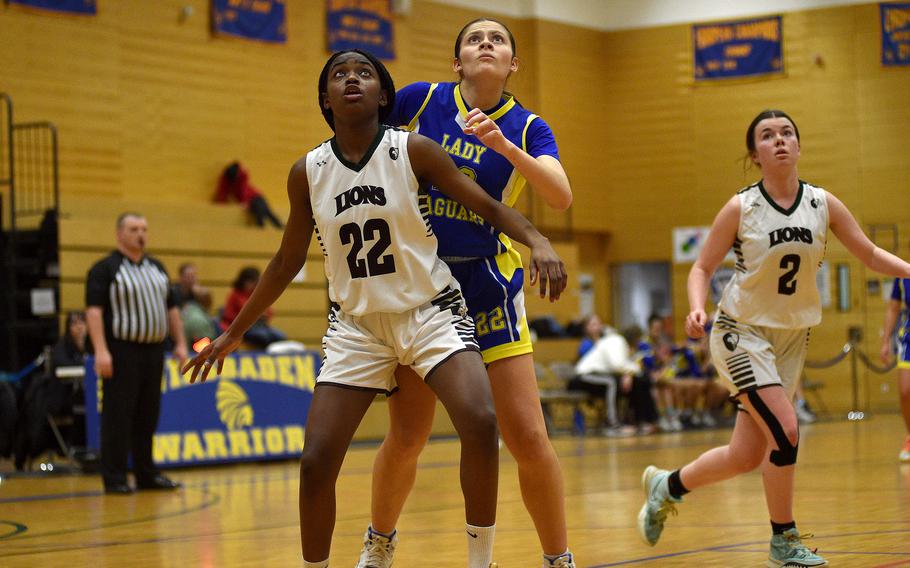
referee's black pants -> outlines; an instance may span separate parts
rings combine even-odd
[[[101,471],[105,485],[127,483],[128,456],[132,453],[133,469],[137,484],[148,484],[159,472],[152,459],[152,444],[159,417],[164,356],[164,343],[145,344],[112,340],[108,344],[112,359],[113,377],[103,381],[103,402],[101,422]]]

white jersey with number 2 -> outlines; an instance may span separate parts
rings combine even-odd
[[[815,326],[821,322],[821,306],[816,280],[818,269],[824,257],[829,219],[825,190],[800,180],[797,197],[789,209],[780,208],[767,193],[761,181],[738,192],[741,208],[739,227],[733,246],[736,259],[734,276],[725,288],[719,308],[737,321],[759,326],[794,329]]]
[[[308,153],[306,163],[311,205],[318,239],[325,257],[325,272],[328,282],[330,299],[346,313],[355,316],[380,312],[401,313],[428,302],[447,286],[458,287],[446,265],[437,257],[437,241],[429,225],[427,203],[418,193],[418,182],[412,169],[407,149],[408,132],[381,126],[378,135],[359,164],[345,160],[333,137]]]

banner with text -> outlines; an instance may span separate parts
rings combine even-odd
[[[287,34],[286,23],[285,0],[212,0],[212,26],[214,34],[238,37],[272,43],[285,43]]]
[[[692,26],[694,57],[694,71],[696,80],[705,80],[744,77],[783,72],[782,41],[782,18],[778,16],[764,18],[713,24],[696,25]]]
[[[7,0],[9,4],[24,6],[37,9],[56,12],[85,15],[95,15],[97,12],[96,0]]]
[[[176,360],[166,359],[163,381],[160,419],[154,439],[154,460],[161,467],[181,466],[255,460],[291,458],[299,456],[303,447],[305,424],[321,359],[318,353],[309,351],[291,354],[274,355],[258,352],[231,353],[225,360],[222,373],[202,383],[190,384],[188,378],[181,375]],[[100,449],[100,414],[102,402],[101,382],[95,376],[93,359],[86,363],[85,385],[87,445],[93,449]]]
[[[887,66],[905,66],[910,65],[910,3],[903,3],[899,4],[880,4],[882,45],[882,65]]]
[[[381,59],[395,59],[391,0],[327,0],[327,31],[328,49],[332,52],[353,49],[360,49],[368,52]]]

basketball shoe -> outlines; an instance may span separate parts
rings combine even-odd
[[[552,560],[548,560],[545,558],[543,562],[543,568],[576,568],[573,556],[571,553],[567,553]]]
[[[899,461],[905,463],[910,463],[910,435],[906,439],[902,449],[899,454]]]
[[[364,536],[364,545],[358,562],[355,568],[391,568],[395,549],[398,542],[397,531],[393,531],[391,537],[384,536],[374,531],[370,525]]]
[[[816,554],[815,551],[802,544],[802,539],[811,537],[811,534],[800,535],[796,528],[790,528],[782,534],[774,534],[771,540],[769,558],[765,565],[770,568],[788,567],[811,567],[828,566],[828,562],[822,557]]]
[[[676,499],[669,494],[668,479],[671,472],[663,470],[651,465],[644,470],[642,477],[642,484],[646,500],[639,513],[637,526],[639,534],[645,543],[654,546],[660,538],[666,519],[669,514],[677,515],[675,503],[679,503],[682,499]]]

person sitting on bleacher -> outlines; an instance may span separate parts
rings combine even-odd
[[[603,337],[605,327],[603,323],[596,314],[591,314],[581,320],[580,327],[584,334],[578,347],[576,360],[580,360],[595,344],[599,340]]]
[[[676,407],[675,370],[672,364],[673,346],[664,333],[664,318],[656,314],[652,314],[648,319],[648,336],[638,343],[638,350],[644,372],[650,379],[653,387],[654,397],[659,409],[659,426],[662,431],[681,431],[683,427],[679,419],[679,412]]]
[[[35,374],[26,377],[23,383],[24,391],[19,412],[15,445],[15,465],[17,470],[25,469],[28,463],[46,451],[55,447],[55,440],[47,416],[73,416],[73,427],[65,436],[69,445],[85,446],[85,434],[84,417],[77,421],[73,413],[73,405],[85,399],[81,381],[67,383],[57,378],[57,369],[63,367],[84,368],[86,358],[91,352],[91,345],[87,338],[87,327],[84,312],[72,311],[67,314],[64,333],[51,350],[49,366],[40,368]],[[63,448],[56,448],[59,454]]]
[[[575,388],[594,393],[603,393],[606,413],[605,434],[612,436],[633,434],[635,429],[623,428],[618,417],[616,401],[619,388],[626,392],[631,390],[634,375],[640,374],[640,367],[634,360],[627,340],[614,329],[604,326],[602,337],[593,344],[576,364],[575,369],[577,379],[574,383]]]
[[[211,338],[216,335],[216,325],[209,313],[212,303],[212,296],[210,291],[198,283],[198,274],[196,266],[191,263],[184,263],[179,268],[178,281],[172,285],[171,290],[175,303],[180,311],[184,326],[184,332],[189,348],[202,337]]]
[[[53,372],[58,367],[84,367],[86,357],[92,353],[92,347],[88,339],[87,326],[84,311],[71,311],[67,313],[64,334],[55,345],[51,354],[51,367]]]
[[[224,203],[233,198],[243,205],[253,216],[257,226],[264,227],[266,219],[276,228],[283,229],[283,224],[271,210],[262,193],[249,182],[249,173],[236,161],[227,166],[221,175],[214,199],[215,203]]]
[[[227,298],[221,320],[222,329],[227,329],[240,312],[242,308],[249,299],[260,278],[260,271],[254,267],[245,267],[240,272],[232,285],[232,289]],[[247,330],[243,337],[244,341],[260,349],[265,349],[272,343],[287,340],[287,335],[268,324],[273,312],[270,306],[263,314],[261,318]]]

